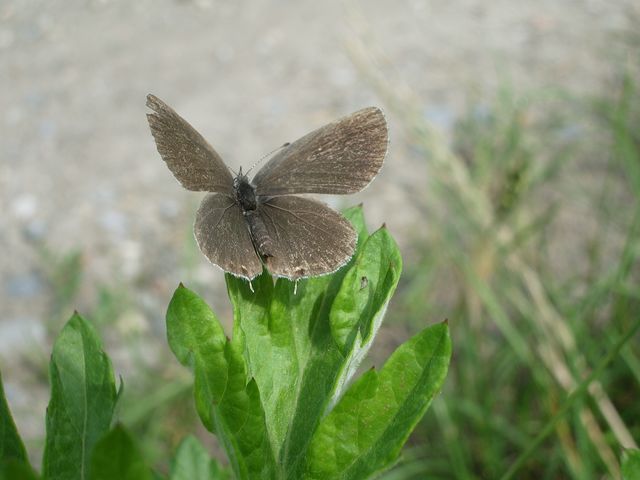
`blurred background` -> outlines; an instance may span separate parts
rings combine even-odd
[[[192,221],[201,195],[182,190],[158,155],[145,119],[145,95],[151,91],[171,105],[207,138],[232,168],[247,167],[279,145],[367,104],[384,107],[391,130],[391,147],[381,175],[362,194],[322,199],[339,209],[362,201],[371,230],[385,222],[401,247],[406,268],[371,356],[378,366],[399,343],[431,323],[449,319],[455,352],[445,387],[413,435],[398,466],[383,478],[496,478],[503,474],[563,405],[567,396],[600,362],[617,340],[640,321],[640,56],[639,7],[636,1],[412,0],[327,1],[105,0],[5,0],[0,6],[0,364],[8,400],[34,463],[40,465],[48,391],[48,359],[54,337],[75,308],[95,323],[125,387],[119,417],[140,439],[148,459],[162,472],[178,442],[194,429],[215,453],[217,442],[202,430],[192,408],[191,378],[172,357],[164,336],[164,313],[172,292],[181,280],[206,298],[228,326],[232,320],[221,271],[207,263],[192,239]],[[640,442],[640,339],[633,337],[518,472],[518,478],[617,478],[621,451]]]

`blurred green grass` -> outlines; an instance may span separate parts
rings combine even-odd
[[[427,192],[418,199],[427,229],[414,232],[403,282],[388,314],[390,322],[406,323],[417,329],[448,316],[454,344],[454,356],[445,388],[413,437],[412,446],[396,469],[382,478],[502,478],[516,461],[521,462],[511,478],[620,478],[619,459],[623,448],[637,448],[640,430],[640,342],[635,334],[589,386],[587,394],[577,397],[564,416],[554,419],[568,397],[612,349],[615,342],[640,324],[640,80],[633,66],[626,67],[601,98],[576,98],[560,90],[516,94],[513,88],[504,87],[490,105],[474,105],[458,123],[449,139],[428,124],[416,101],[400,95],[361,61],[360,65],[403,123],[405,133],[428,166]],[[545,427],[553,427],[539,446],[533,442]],[[530,456],[519,458],[528,449],[535,447]]]

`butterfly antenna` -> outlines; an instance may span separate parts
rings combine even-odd
[[[286,143],[266,154],[262,157],[256,162],[247,170],[245,174],[247,175],[258,165],[267,158],[271,156],[275,153],[284,148],[288,147],[290,144],[290,142],[286,142]]]

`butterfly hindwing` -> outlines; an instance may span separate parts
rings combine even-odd
[[[263,259],[266,266],[272,274],[293,279],[330,273],[336,270],[347,262],[355,251],[357,235],[350,223],[340,214],[320,202],[296,196],[273,197],[258,207],[258,212],[267,229],[271,242],[270,256]]]
[[[210,261],[226,271],[250,280],[261,273],[263,269],[261,262],[255,251],[247,225],[240,208],[233,199],[221,194],[209,194],[203,200],[197,212],[194,227],[194,232],[199,248]]]

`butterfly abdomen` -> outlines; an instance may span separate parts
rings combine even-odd
[[[244,214],[248,224],[254,246],[261,257],[265,258],[273,256],[272,241],[265,224],[263,220],[259,215],[256,210],[249,210]]]

